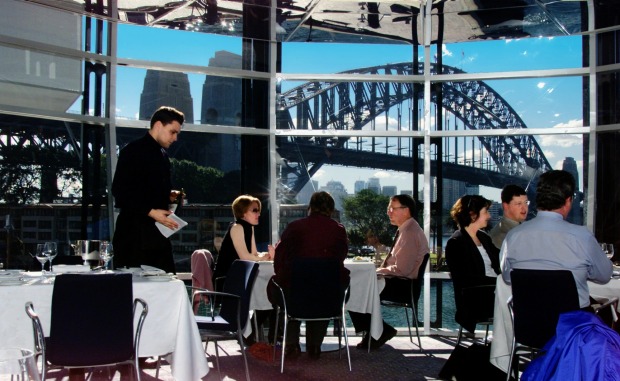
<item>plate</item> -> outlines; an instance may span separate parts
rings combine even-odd
[[[176,279],[170,276],[162,275],[160,276],[145,276],[144,278],[148,279],[150,281],[158,282],[162,282],[169,281],[174,279]]]
[[[11,286],[20,285],[24,284],[24,281],[17,279],[6,279],[0,281],[0,286]]]

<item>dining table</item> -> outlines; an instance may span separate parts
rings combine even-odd
[[[496,285],[493,328],[493,335],[491,343],[490,356],[490,362],[495,366],[507,373],[510,358],[510,354],[513,337],[513,330],[511,316],[507,304],[512,295],[511,286],[503,281],[502,276],[498,276]],[[600,284],[588,281],[590,295],[596,299],[610,299],[616,297],[620,298],[620,276],[614,276],[610,281],[604,284]],[[618,275],[619,268],[614,267],[614,273]],[[620,304],[617,311],[620,312]]]
[[[359,260],[347,259],[344,263],[345,267],[350,271],[350,277],[349,298],[345,305],[345,309],[348,311],[371,314],[371,324],[370,333],[373,338],[379,339],[383,331],[383,322],[380,299],[379,295],[385,286],[385,279],[381,276],[377,276],[375,262],[367,259]],[[267,286],[274,273],[273,261],[261,261],[257,277],[252,290],[250,302],[250,310],[270,310],[274,308],[267,296]],[[251,325],[246,323],[246,328],[244,334],[246,337],[250,335],[252,331]]]
[[[133,297],[142,299],[148,304],[148,313],[144,322],[139,345],[139,357],[155,357],[162,356],[170,364],[172,376],[177,380],[199,380],[208,373],[209,367],[184,282],[173,276],[144,276],[138,271],[133,271],[132,281],[133,287]],[[49,333],[53,285],[56,274],[36,272],[5,271],[0,271],[0,299],[2,303],[0,310],[0,335],[3,347],[18,347],[34,350],[33,326],[25,311],[25,302],[32,302],[35,310],[39,316],[45,333]],[[92,320],[93,329],[97,329],[97,319]],[[136,324],[139,314],[136,313]]]

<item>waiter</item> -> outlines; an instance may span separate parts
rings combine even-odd
[[[115,267],[138,267],[142,265],[154,266],[168,272],[176,273],[170,240],[162,235],[154,223],[158,222],[172,229],[178,228],[177,223],[168,217],[171,213],[168,205],[179,197],[181,192],[172,190],[170,162],[166,151],[177,139],[184,121],[184,114],[174,108],[163,106],[154,113],[150,122],[150,130],[141,138],[130,143],[121,150],[111,190],[115,200],[115,206],[121,210],[117,219],[113,242],[115,253]]]

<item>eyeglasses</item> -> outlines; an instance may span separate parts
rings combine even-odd
[[[519,207],[524,206],[529,206],[530,204],[530,200],[522,202],[523,201],[513,202],[512,201],[508,204],[514,205]]]
[[[260,210],[258,208],[254,208],[254,209],[249,210],[254,213],[260,213]]]
[[[399,206],[397,207],[389,207],[387,208],[387,212],[391,213],[395,211],[393,210],[400,209],[406,209],[409,207],[403,206]]]

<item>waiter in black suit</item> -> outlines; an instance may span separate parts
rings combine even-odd
[[[172,191],[170,162],[166,150],[176,141],[184,120],[184,114],[174,108],[163,106],[158,109],[151,118],[149,131],[141,138],[130,143],[121,150],[112,185],[112,193],[115,199],[115,206],[120,209],[113,238],[115,267],[138,267],[142,265],[154,266],[168,272],[175,272],[171,241],[162,235],[154,223],[159,222],[172,229],[178,228],[177,223],[168,217],[172,213],[169,209],[169,204],[181,196],[179,191]]]

